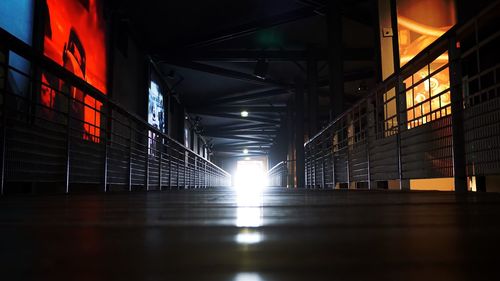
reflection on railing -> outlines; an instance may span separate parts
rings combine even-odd
[[[284,161],[277,164],[272,168],[269,170],[267,174],[268,178],[268,185],[270,186],[281,187],[287,187],[288,183],[288,179],[290,175],[289,171],[290,171],[288,165],[294,162],[290,161]]]

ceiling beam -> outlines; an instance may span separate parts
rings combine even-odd
[[[208,137],[212,134],[217,134],[238,135],[258,135],[262,136],[263,135],[270,136],[274,136],[278,135],[279,131],[280,130],[221,130],[214,130],[208,131],[206,129],[203,133],[204,136],[208,136]]]
[[[230,137],[235,136],[242,136],[244,137],[249,136],[254,137],[252,136],[258,137],[262,137],[267,139],[270,138],[274,138],[277,134],[277,132],[261,132],[257,131],[253,132],[243,132],[245,133],[231,132],[227,131],[225,132],[203,132],[203,136],[209,137],[222,138]]]
[[[250,93],[242,93],[229,96],[220,98],[213,100],[214,104],[227,104],[239,102],[247,102],[276,97],[278,96],[289,95],[292,93],[290,90],[281,88],[279,89],[265,90],[265,91]]]
[[[238,148],[243,146],[257,148],[265,147],[269,147],[273,145],[269,143],[250,143],[247,141],[238,141],[234,142],[216,145],[213,147],[221,147],[234,148]]]
[[[232,113],[241,114],[242,111],[248,111],[250,116],[254,113],[280,114],[286,111],[286,107],[270,106],[253,106],[251,107],[242,105],[240,106],[202,106],[189,108],[188,111],[190,113],[195,114],[199,112],[204,114],[211,113]]]
[[[251,34],[263,29],[265,29],[313,16],[317,15],[315,7],[308,6],[303,8],[270,17],[269,18],[261,19],[251,22],[208,36],[207,37],[187,45],[188,48],[197,48],[204,47]]]
[[[301,61],[307,61],[311,55],[308,50],[289,51],[285,50],[188,50],[180,52],[171,52],[157,55],[160,60],[166,60],[166,61],[174,59],[190,61],[214,61],[237,62],[254,62],[260,59],[266,59],[270,61],[290,61],[294,62]],[[373,60],[374,52],[372,48],[344,48],[343,57],[348,61],[360,61]],[[327,49],[320,49],[313,52],[314,57],[319,61],[326,61],[328,58],[328,54]]]
[[[185,60],[173,59],[159,61],[159,63],[167,64],[190,69],[211,74],[221,76],[238,80],[255,84],[264,85],[271,85],[277,87],[291,87],[291,85],[286,85],[270,79],[261,79],[251,74],[244,73],[219,67],[209,65]]]
[[[268,153],[264,151],[257,151],[253,152],[249,151],[248,154],[244,154],[240,151],[241,152],[229,151],[217,151],[221,154],[227,155],[233,157],[255,157],[264,156],[268,155]]]
[[[273,140],[268,138],[262,137],[249,137],[245,136],[229,135],[223,135],[211,134],[213,135],[209,135],[209,137],[216,138],[220,138],[234,140],[242,140],[260,144],[272,144]]]
[[[341,14],[345,17],[349,19],[368,26],[372,26],[373,22],[373,17],[371,12],[363,9],[358,4],[369,1],[367,0],[360,0],[358,1],[342,1],[341,6],[341,10],[342,8]],[[312,7],[316,9],[318,14],[325,16],[326,14],[326,8],[325,8],[327,1],[302,0],[296,0],[296,1],[308,6]]]
[[[196,115],[201,115],[231,119],[249,122],[263,123],[266,124],[280,124],[280,121],[272,118],[266,118],[250,117],[252,116],[247,117],[243,117],[239,114],[229,114],[223,113],[205,112],[201,112],[201,111],[196,113]]]
[[[261,150],[268,149],[272,147],[272,145],[267,145],[269,144],[263,145],[259,145],[245,144],[247,145],[230,146],[226,146],[222,145],[214,147],[214,149],[220,150],[231,151],[240,151],[245,148],[248,149],[249,149],[249,151]]]
[[[270,130],[272,129],[279,130],[279,126],[270,124],[225,124],[227,125],[216,126],[212,126],[204,127],[206,132],[207,131],[211,131],[230,130],[234,131],[245,130],[259,130],[266,129]]]
[[[248,150],[248,152],[247,154],[243,154],[242,150],[234,150],[218,149],[217,152],[221,152],[223,153],[240,155],[244,157],[259,156],[265,155],[269,154],[266,152],[270,149],[254,150]]]

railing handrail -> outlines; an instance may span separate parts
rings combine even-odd
[[[293,161],[291,160],[284,160],[286,161],[282,161],[278,163],[270,169],[268,170],[268,174],[272,173],[275,170],[279,169],[280,166],[286,165],[286,163],[291,162]]]
[[[447,40],[449,35],[456,31],[456,25],[419,53],[412,59],[402,67],[396,71],[383,81],[377,84],[370,92],[370,93],[358,101],[353,105],[338,116],[320,131],[304,144],[304,146],[312,142],[330,128],[342,119],[355,108],[366,101],[368,99],[376,96],[379,90],[383,89],[392,83],[394,83],[400,75],[402,73],[409,68],[413,68],[415,64],[421,60],[426,58],[427,54],[437,46]]]
[[[399,78],[400,74],[406,72],[410,68],[414,68],[414,65],[419,63],[423,60],[427,58],[428,54],[440,45],[448,41],[449,37],[466,28],[472,24],[486,13],[499,4],[500,0],[497,0],[491,4],[474,17],[461,24],[457,24],[454,26],[419,53],[406,64],[398,69],[386,79],[378,84],[365,96],[348,109],[343,112],[305,143],[304,144],[304,148],[310,143],[314,141],[329,129],[342,119],[356,107],[371,98],[377,95],[378,90],[385,88]]]
[[[136,114],[126,109],[118,102],[112,99],[82,79],[42,54],[38,54],[34,48],[16,37],[0,27],[0,42],[9,50],[17,54],[38,66],[69,82],[94,98],[118,111],[120,113],[130,118],[146,129],[160,136],[169,142],[178,145],[186,151],[196,155],[199,154],[195,152],[150,124]],[[230,174],[210,161],[199,156],[212,166],[227,176],[230,176]]]

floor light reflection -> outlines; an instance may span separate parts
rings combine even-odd
[[[262,198],[262,194],[260,190],[255,190],[247,189],[243,188],[236,191],[237,195],[236,226],[241,227],[257,227],[262,226],[263,222]]]
[[[237,234],[235,239],[238,244],[248,245],[251,244],[257,244],[263,241],[263,235],[258,231],[256,231],[252,229],[244,228],[246,229],[239,230],[241,231]]]
[[[237,171],[235,179],[236,183],[235,188],[237,208],[236,213],[236,227],[259,227],[263,225],[263,191],[265,184],[265,176],[262,162],[258,161],[239,161],[238,164]]]
[[[257,273],[238,273],[233,280],[236,281],[266,281]]]

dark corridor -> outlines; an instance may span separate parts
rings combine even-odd
[[[327,280],[500,280],[500,48],[500,1],[482,0],[237,0],[197,1],[45,0],[0,0],[0,280],[225,280],[232,281]]]

